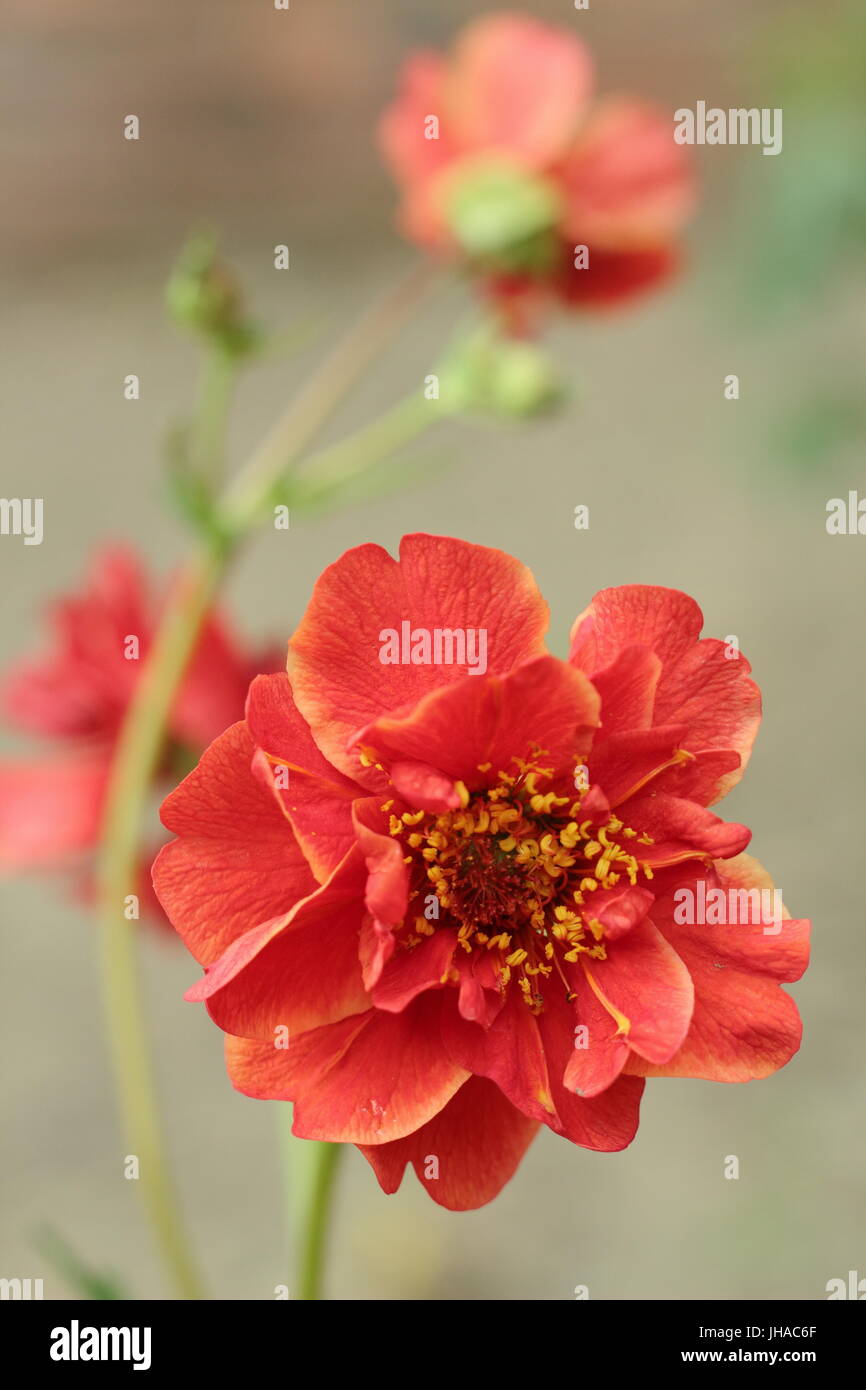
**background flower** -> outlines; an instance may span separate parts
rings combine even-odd
[[[155,586],[131,548],[107,547],[93,559],[82,592],[54,601],[50,614],[52,645],[43,656],[19,659],[8,669],[2,688],[3,709],[11,726],[49,741],[33,759],[0,762],[0,865],[5,871],[42,868],[79,868],[98,840],[107,784],[121,722],[149,648],[160,605]],[[170,731],[161,766],[161,777],[176,776],[194,762],[200,751],[242,712],[247,685],[254,674],[280,665],[274,652],[252,657],[243,652],[222,618],[215,614],[209,618],[173,710]],[[149,861],[143,865],[139,889],[146,905],[157,907],[150,888]],[[82,884],[89,893],[89,876],[85,873]]]
[[[466,263],[488,286],[513,325],[523,325],[532,303],[544,293],[571,307],[597,307],[630,298],[665,279],[677,264],[679,235],[694,202],[693,176],[685,149],[675,143],[668,114],[630,96],[593,101],[593,65],[588,48],[575,34],[518,14],[492,14],[476,20],[461,33],[450,56],[421,52],[405,64],[398,96],[381,119],[381,146],[403,194],[400,222],[407,236],[426,248]]]

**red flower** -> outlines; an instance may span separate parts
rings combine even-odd
[[[0,866],[6,870],[64,866],[97,844],[115,742],[153,635],[157,607],[151,586],[132,552],[115,546],[96,556],[83,594],[58,601],[53,608],[54,649],[46,656],[17,663],[5,678],[1,696],[8,719],[16,728],[52,738],[55,748],[30,761],[0,763]],[[240,652],[220,619],[209,618],[172,713],[164,770],[184,760],[186,765],[242,712],[248,683],[259,670],[274,669],[280,662],[255,662]],[[142,877],[142,893],[150,899],[149,872]]]
[[[407,237],[436,253],[468,260],[512,313],[530,296],[552,294],[568,305],[591,307],[626,299],[664,279],[677,264],[676,240],[693,204],[693,182],[684,149],[673,141],[673,123],[647,104],[628,98],[610,98],[592,107],[593,64],[582,40],[530,18],[511,14],[493,14],[474,21],[463,31],[449,60],[432,52],[417,54],[405,64],[400,93],[381,119],[380,144],[403,194],[400,222]]]
[[[617,1151],[634,1137],[645,1076],[662,1074],[739,1081],[768,1075],[799,1047],[799,1015],[778,981],[797,979],[806,964],[807,923],[677,926],[678,896],[770,885],[758,863],[743,855],[750,831],[707,810],[740,777],[759,723],[760,697],[744,659],[727,660],[723,642],[698,640],[703,618],[692,600],[676,591],[635,585],[602,592],[576,623],[568,662],[545,653],[547,609],[528,570],[500,551],[417,534],[403,539],[399,563],[373,544],[352,550],[324,573],[290,646],[289,673],[257,678],[249,693],[246,719],[221,735],[163,807],[164,824],[179,837],[159,855],[153,878],[163,906],[206,973],[186,997],[203,1001],[227,1037],[227,1064],[234,1086],[253,1097],[295,1101],[295,1134],[360,1145],[386,1191],[397,1189],[407,1160],[437,1202],[457,1210],[490,1200],[511,1176],[540,1122],[585,1148]]]

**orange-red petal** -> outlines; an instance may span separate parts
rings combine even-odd
[[[485,1076],[496,1083],[512,1104],[528,1117],[548,1123],[556,1119],[545,1055],[536,1021],[517,990],[511,988],[501,1010],[487,1029],[460,1016],[453,997],[447,999],[442,1014],[442,1040],[450,1056],[458,1063],[477,1075]]]
[[[408,908],[409,882],[403,849],[399,840],[388,833],[388,815],[382,811],[378,798],[358,799],[353,805],[353,823],[358,844],[365,860],[367,875],[364,891],[364,900],[369,913],[380,923],[388,927],[399,926],[403,921]]]
[[[305,615],[290,644],[289,667],[296,704],[309,725],[318,746],[334,766],[369,785],[382,786],[382,780],[362,771],[357,754],[346,752],[348,741],[358,730],[387,711],[415,704],[425,693],[466,677],[468,668],[455,665],[382,664],[383,631],[400,631],[404,619],[418,629],[485,630],[487,634],[487,672],[506,675],[514,666],[544,652],[543,635],[547,626],[547,608],[528,569],[503,552],[453,539],[420,534],[404,537],[398,562],[379,546],[365,545],[350,551],[321,575]]]
[[[353,799],[364,794],[364,790],[328,763],[314,742],[309,728],[295,705],[288,676],[282,672],[274,675],[257,677],[249,688],[245,715],[251,736],[261,749],[271,770],[271,782],[316,877],[323,882],[343,858],[354,839],[351,805]]]
[[[692,1076],[721,1081],[743,1081],[767,1076],[789,1061],[799,1046],[802,1028],[795,1002],[780,987],[780,982],[797,980],[808,963],[809,923],[785,917],[768,931],[762,923],[737,922],[722,926],[677,924],[674,920],[673,885],[669,895],[657,902],[653,918],[687,966],[695,984],[695,1007],[689,1031],[682,1046],[666,1064],[652,1065],[631,1058],[628,1069],[644,1075]],[[703,875],[709,887],[773,890],[772,880],[756,859],[742,854],[735,859],[716,864]],[[696,879],[683,876],[683,884],[694,890]]]
[[[224,1031],[238,1036],[273,1040],[285,1033],[301,1033],[367,1010],[370,1001],[363,983],[359,958],[359,936],[363,912],[362,896],[365,872],[361,854],[355,846],[327,883],[293,906],[289,912],[264,923],[233,941],[200,981],[188,990],[185,997],[192,1002],[206,1001],[210,1015]]]
[[[580,1096],[565,1080],[568,1066],[574,1053],[576,1019],[573,1008],[561,991],[552,988],[547,994],[544,1008],[538,1017],[538,1026],[544,1047],[557,1121],[549,1124],[572,1142],[582,1147],[609,1152],[624,1149],[633,1139],[638,1127],[640,1101],[643,1090],[639,1077],[621,1075],[592,1096]]]
[[[272,790],[262,785],[250,771],[255,748],[244,722],[231,727],[207,749],[197,767],[163,803],[161,814],[165,827],[179,837],[163,848],[154,864],[153,882],[162,906],[194,957],[205,965],[213,963],[236,938],[265,921],[285,913],[296,902],[314,890],[317,883]]]
[[[442,992],[423,994],[401,1013],[387,1013],[377,1009],[298,1036],[286,1050],[255,1040],[226,1037],[226,1057],[230,1077],[236,1088],[256,1098],[295,1100],[293,1132],[303,1138],[362,1144],[381,1144],[410,1135],[438,1113],[467,1078],[469,1072],[452,1061],[442,1047],[438,1025]]]
[[[441,986],[451,963],[457,943],[457,929],[443,927],[411,949],[400,949],[388,959],[371,993],[375,1006],[390,1012],[402,1011],[420,992]]]
[[[719,800],[742,775],[761,719],[760,690],[750,678],[750,665],[735,648],[711,639],[699,640],[703,617],[697,604],[685,594],[661,587],[634,585],[601,591],[573,625],[570,661],[591,676],[607,671],[626,649],[640,644],[655,653],[663,665],[657,681],[652,717],[652,724],[687,724],[688,732],[683,745],[691,751],[721,751],[739,755],[740,762],[721,774],[709,800]]]
[[[688,970],[676,951],[649,920],[644,920],[619,940],[612,943],[604,960],[590,960],[584,955],[581,964],[593,992],[616,1023],[632,1050],[653,1062],[666,1062],[677,1050],[687,1033],[694,1005],[694,987]]]
[[[452,1211],[473,1210],[491,1201],[514,1174],[539,1126],[510,1104],[495,1084],[481,1077],[470,1077],[435,1117],[406,1138],[374,1146],[360,1145],[386,1194],[398,1190],[407,1162],[411,1162],[418,1178],[434,1201]]]
[[[599,698],[592,684],[578,671],[554,657],[546,656],[527,662],[506,676],[466,677],[463,681],[430,693],[405,715],[385,715],[363,729],[354,739],[359,745],[371,747],[383,765],[423,756],[436,759],[437,770],[474,788],[497,782],[500,770],[514,770],[512,758],[530,758],[533,746],[543,749],[551,765],[556,769],[573,767],[576,756],[587,753],[598,718]]]

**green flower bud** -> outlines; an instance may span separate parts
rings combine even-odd
[[[460,167],[449,180],[445,193],[446,220],[452,233],[469,258],[483,268],[501,271],[542,273],[554,263],[557,247],[555,232],[561,209],[559,196],[552,183],[502,162],[484,162]]]
[[[243,318],[242,296],[237,279],[227,266],[217,259],[214,240],[209,236],[203,235],[194,238],[185,246],[168,282],[166,296],[169,313],[179,326],[207,337],[224,340],[226,347],[241,350],[249,338],[250,330]]]
[[[549,409],[561,399],[561,387],[548,355],[532,343],[491,336],[486,330],[462,344],[449,355],[440,372],[440,389],[443,408],[450,413],[469,413],[486,415],[501,419],[530,417]]]

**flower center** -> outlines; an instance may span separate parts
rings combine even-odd
[[[498,772],[496,785],[473,793],[460,783],[461,807],[441,814],[419,811],[390,816],[390,832],[405,843],[410,871],[410,911],[401,944],[409,950],[442,926],[457,926],[459,946],[468,953],[490,952],[501,991],[514,975],[525,1001],[536,1013],[543,1005],[543,983],[555,970],[571,998],[571,991],[561,962],[573,964],[582,953],[597,960],[606,958],[603,924],[592,916],[592,894],[625,881],[634,886],[641,875],[652,879],[651,866],[639,859],[639,847],[653,842],[611,815],[603,826],[580,817],[581,797],[558,793],[563,781],[539,761],[540,751],[529,761],[513,758],[514,772]]]

